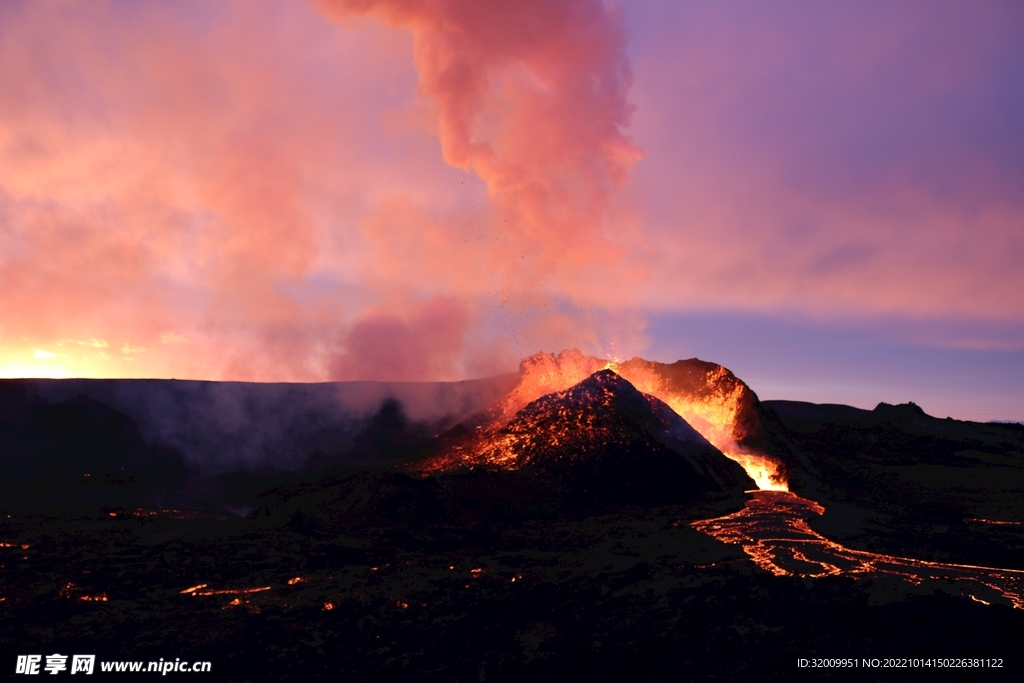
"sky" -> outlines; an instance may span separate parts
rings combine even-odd
[[[914,400],[932,414],[980,420],[1024,420],[1024,11],[1019,2],[710,2],[547,0],[489,3],[467,0],[8,1],[0,9],[0,377],[164,377],[247,381],[454,380],[514,370],[523,355],[572,347],[608,357],[671,361],[694,356],[726,365],[764,398],[846,403],[863,407]]]

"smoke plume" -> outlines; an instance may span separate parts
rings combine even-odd
[[[534,250],[539,265],[551,267],[615,258],[604,230],[613,192],[623,184],[631,167],[643,154],[623,132],[633,111],[627,97],[631,74],[625,51],[626,37],[622,12],[600,0],[526,0],[514,3],[465,0],[322,0],[321,5],[334,16],[370,15],[411,32],[420,89],[435,105],[437,131],[446,163],[480,176],[501,215],[502,238],[518,243],[524,255]]]
[[[555,291],[571,299],[594,285],[587,272],[600,268],[607,284],[610,272],[622,273],[628,231],[615,222],[615,194],[642,153],[624,132],[633,110],[627,98],[631,75],[625,52],[626,37],[622,12],[600,0],[530,1],[513,3],[483,3],[472,0],[325,0],[319,4],[333,17],[369,16],[411,32],[420,91],[433,104],[438,136],[446,163],[480,177],[489,195],[484,236],[465,220],[444,223],[418,216],[407,206],[386,205],[380,214],[362,224],[369,242],[377,246],[375,262],[393,283],[397,270],[414,272],[419,281],[447,288],[448,294],[477,296],[497,288],[506,307],[513,308]],[[400,360],[380,376],[424,377],[420,368],[451,369],[453,347],[461,341],[451,337],[440,355],[431,355],[424,364],[403,361],[420,353],[431,340],[445,335],[410,335],[410,325],[378,316],[360,322],[350,332],[346,355],[332,364],[332,375],[342,376],[380,365],[383,348]],[[426,311],[418,315],[425,320],[433,315]]]

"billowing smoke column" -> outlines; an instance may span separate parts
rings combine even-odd
[[[401,262],[408,267],[388,270],[415,272],[422,290],[458,297],[498,296],[510,307],[546,309],[545,315],[560,315],[546,303],[552,294],[564,300],[594,302],[594,287],[616,291],[610,282],[639,273],[629,257],[629,225],[614,197],[642,153],[623,132],[633,111],[627,97],[632,75],[625,52],[626,36],[622,11],[600,0],[524,0],[517,2],[481,2],[477,0],[319,0],[326,14],[339,20],[368,16],[411,32],[420,91],[433,103],[443,157],[448,164],[480,177],[489,193],[485,236],[462,225],[427,220],[406,209],[386,208],[362,225],[382,264]],[[344,356],[333,364],[337,368],[366,367],[359,355],[360,345],[343,339]],[[396,304],[395,325],[410,317],[408,302]],[[410,254],[408,244],[422,243],[428,234],[430,253]],[[389,311],[376,310],[372,325],[385,330]],[[564,334],[575,335],[581,322],[561,325]],[[354,328],[365,342],[366,326],[360,318]],[[335,373],[335,378],[351,378],[352,373]],[[451,347],[437,352],[452,355]],[[459,334],[450,343],[462,343]]]

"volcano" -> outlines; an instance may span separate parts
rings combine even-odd
[[[762,489],[788,490],[786,467],[777,454],[787,450],[779,434],[783,431],[772,413],[764,410],[755,393],[741,380],[723,366],[694,358],[667,364],[636,358],[626,361],[609,360],[586,355],[575,349],[566,349],[556,354],[537,353],[520,361],[518,382],[502,399],[489,408],[467,419],[463,424],[470,430],[495,430],[505,425],[525,406],[545,395],[567,389],[601,369],[611,369],[640,391],[662,400],[727,457],[739,463]]]
[[[441,436],[437,446],[441,453],[411,465],[411,469],[426,473],[441,473],[480,467],[536,472],[553,478],[586,498],[623,501],[670,502],[706,493],[736,491],[756,486],[737,463],[733,463],[665,403],[641,392],[611,369],[601,370],[566,390],[551,393],[524,406],[505,426],[491,430],[481,427],[472,432],[464,426]]]

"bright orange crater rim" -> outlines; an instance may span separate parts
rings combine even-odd
[[[637,358],[623,362],[587,356],[574,348],[555,354],[539,353],[524,360],[521,365],[519,382],[507,396],[485,413],[481,422],[476,425],[477,446],[456,445],[448,455],[420,468],[423,473],[434,473],[469,466],[487,465],[501,467],[510,466],[501,455],[509,450],[497,434],[524,407],[543,396],[568,389],[601,370],[610,369],[643,393],[653,396],[666,404],[727,457],[740,464],[760,490],[788,491],[788,484],[781,464],[770,456],[755,452],[741,443],[755,396],[748,386],[722,366],[693,359],[668,365]]]

